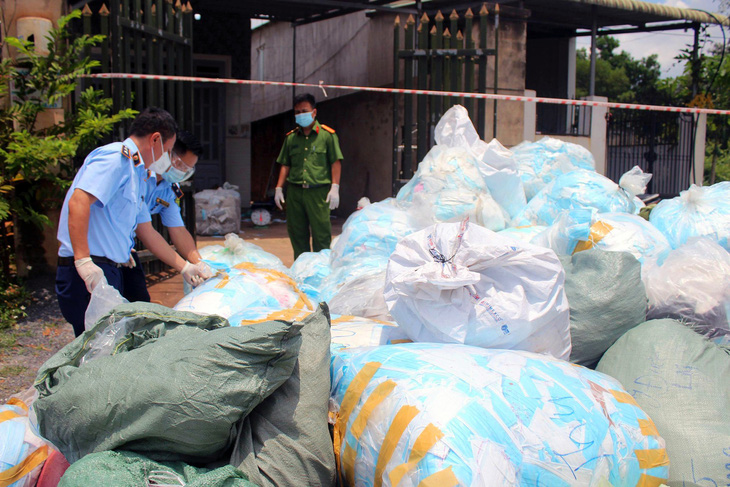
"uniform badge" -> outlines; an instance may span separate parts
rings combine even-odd
[[[184,195],[183,191],[177,183],[172,183],[171,186],[172,190],[176,197],[178,199],[182,198]]]
[[[129,159],[130,158],[131,158],[130,150],[126,145],[122,145],[122,147],[121,152],[123,156]]]
[[[161,199],[162,198],[156,198],[156,203],[161,205],[165,207],[165,208],[169,208],[170,205],[171,204],[166,201]]]
[[[136,153],[132,155],[132,159],[136,168],[141,162],[141,160],[139,156],[139,153]],[[127,152],[129,152],[129,149],[127,149]]]

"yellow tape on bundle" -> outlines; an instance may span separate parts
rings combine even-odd
[[[45,445],[36,450],[27,457],[19,464],[4,471],[0,472],[0,487],[6,487],[16,482],[44,462],[48,456],[48,446]]]
[[[646,436],[659,436],[659,434],[655,424],[651,419],[639,419],[638,421],[642,434]]]
[[[21,408],[27,412],[29,411],[29,408],[23,401],[16,397],[13,397],[8,400],[7,404],[10,405],[16,406]]]
[[[235,269],[249,271],[257,273],[265,272],[269,274],[269,276],[264,276],[268,283],[277,280],[283,280],[293,288],[294,292],[298,295],[298,299],[293,308],[296,309],[304,309],[302,308],[314,309],[312,304],[308,297],[298,287],[295,281],[291,277],[280,271],[273,269],[260,267],[250,262],[243,262],[234,266]]]
[[[364,319],[353,315],[342,315],[331,322],[333,324],[349,323],[353,321],[358,321]],[[396,326],[394,323],[386,321],[376,319],[372,318],[366,318],[367,321],[381,324],[392,327]]]
[[[459,482],[452,470],[451,466],[448,468],[435,473],[426,478],[419,483],[417,487],[453,487],[459,485]]]
[[[272,312],[263,318],[252,320],[242,320],[239,322],[239,326],[243,326],[277,320],[290,321],[298,321],[304,318],[310,314],[310,312],[306,311],[291,309],[287,309],[285,310],[280,310]]]
[[[396,487],[400,482],[405,474],[406,474],[416,466],[418,462],[424,458],[427,453],[444,435],[439,428],[430,423],[419,435],[412,447],[408,462],[400,465],[392,470],[389,475],[391,486]]]
[[[602,221],[598,221],[591,226],[589,239],[586,241],[580,241],[576,246],[572,254],[592,248],[595,244],[599,242],[614,229],[612,226]]]
[[[2,422],[16,418],[21,417],[21,415],[13,411],[7,410],[9,411],[6,411],[0,412],[0,422]]]
[[[669,465],[669,459],[665,449],[649,449],[645,450],[634,450],[634,453],[638,460],[640,468],[645,469],[649,469],[661,466],[665,466]]]
[[[333,441],[337,467],[340,468],[340,453],[346,431],[346,427],[350,416],[355,407],[359,402],[361,396],[370,381],[382,364],[378,362],[369,362],[358,372],[351,382],[346,391],[342,402],[334,428]]]
[[[624,403],[639,407],[634,398],[629,394],[625,392],[616,390],[610,390],[610,391],[616,400],[621,403]]]
[[[420,411],[414,406],[407,405],[400,408],[392,422],[386,434],[379,452],[374,477],[374,487],[381,487],[383,482],[383,478],[384,471],[393,454],[396,447],[405,430],[410,423]]]
[[[378,385],[369,396],[352,425],[350,431],[356,439],[359,439],[373,410],[392,392],[396,385],[395,381],[389,380]]]
[[[227,275],[225,275],[218,284],[214,285],[215,289],[221,289],[225,287],[229,282],[230,281],[230,277]]]
[[[664,483],[668,480],[645,474],[642,474],[636,486],[637,487],[659,487],[666,484]]]
[[[346,485],[351,486],[355,486],[354,479],[354,466],[357,453],[355,449],[351,448],[349,445],[345,445],[345,450],[342,458],[343,468],[345,473]]]

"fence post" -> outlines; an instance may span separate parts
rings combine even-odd
[[[465,14],[465,31],[464,29],[465,45],[465,49],[473,49],[475,44],[473,37],[473,13],[470,7]],[[465,59],[465,92],[474,92],[474,58],[467,56]],[[474,120],[474,102],[473,98],[468,98],[464,101],[464,105],[469,113],[471,119]]]
[[[428,65],[429,59],[425,52],[428,48],[428,28],[429,20],[428,15],[424,13],[420,20],[418,28],[418,49],[424,51],[422,56],[417,57],[417,85],[419,90],[423,90],[428,89]],[[417,95],[417,164],[424,159],[428,149],[428,143],[430,132],[430,127],[428,122],[427,103],[427,97],[422,95]]]
[[[703,185],[704,175],[705,151],[707,120],[707,113],[703,113],[698,115],[693,115],[696,126],[694,140],[694,152],[692,160],[694,164],[693,171],[693,179],[692,183],[699,185]]]
[[[480,17],[479,36],[479,49],[487,49],[488,9],[484,3],[479,13]],[[477,128],[479,135],[483,140],[486,136],[486,99],[479,99],[477,103],[478,109]],[[480,56],[479,60],[479,64],[477,88],[478,93],[486,93],[487,67],[487,60],[485,56]]]
[[[410,179],[413,173],[412,160],[412,137],[413,115],[413,95],[408,94],[404,96],[404,127],[403,131],[404,141],[404,154],[402,171],[404,179]],[[406,21],[404,47],[412,52],[414,44],[415,18],[410,14]],[[404,85],[405,90],[413,88],[413,57],[407,57],[405,60]]]
[[[393,157],[392,180],[392,195],[395,196],[399,188],[398,181],[400,178],[399,158],[400,159],[398,150],[399,144],[399,95],[393,92]],[[400,17],[396,15],[393,28],[393,43],[394,47],[393,64],[393,88],[399,88],[399,69],[400,65],[398,53],[399,53],[400,27]]]
[[[589,149],[594,157],[596,165],[596,172],[604,176],[607,174],[606,161],[607,139],[607,125],[606,116],[608,109],[603,106],[593,106],[591,110],[591,126],[590,145]],[[584,97],[585,100],[605,102],[609,100],[605,97],[595,96]]]
[[[534,142],[536,138],[536,112],[537,102],[523,102],[523,140]],[[529,97],[536,97],[536,90],[524,90],[524,96]]]
[[[462,47],[459,35],[458,23],[459,17],[455,9],[451,11],[450,18],[450,31],[451,35],[450,46],[451,49],[461,49]],[[450,57],[449,66],[450,64],[450,85],[452,91],[460,91],[461,85],[457,82],[460,77],[458,72],[459,68],[459,56],[455,54]],[[449,108],[460,101],[457,97],[449,97]]]

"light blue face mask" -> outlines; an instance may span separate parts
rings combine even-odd
[[[295,114],[295,120],[298,125],[302,127],[307,127],[311,125],[314,121],[313,112],[307,112],[303,113]]]
[[[166,172],[162,174],[162,178],[171,183],[178,183],[183,181],[188,178],[191,172],[189,171],[182,171],[178,169],[173,166],[171,166]]]

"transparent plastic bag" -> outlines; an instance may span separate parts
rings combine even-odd
[[[652,177],[652,174],[643,172],[639,166],[634,166],[634,167],[622,175],[619,181],[619,186],[625,190],[631,197],[635,197],[638,195],[646,193],[646,188]]]
[[[650,213],[649,221],[665,235],[674,249],[687,242],[690,237],[708,237],[730,252],[730,182],[725,181],[708,187],[692,185],[688,190],[682,191],[678,197],[660,202]]]
[[[110,311],[115,307],[120,304],[128,303],[128,301],[121,295],[117,289],[107,283],[105,279],[100,284],[96,286],[91,294],[90,301],[85,314],[85,330],[90,330],[103,315]]]
[[[690,325],[694,330],[711,338],[730,335],[730,253],[709,238],[693,238],[685,244],[670,252],[661,265],[645,266],[643,274],[649,305],[647,316],[650,319],[671,318],[680,320]]]

